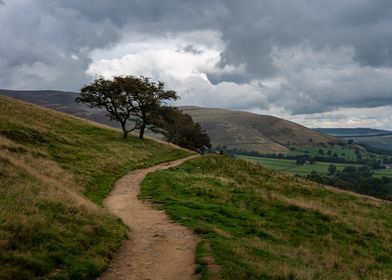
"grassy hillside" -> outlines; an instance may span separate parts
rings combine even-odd
[[[392,249],[392,228],[391,203],[322,186],[274,171],[245,161],[222,156],[206,156],[188,162],[176,168],[151,174],[144,180],[142,188],[142,196],[162,204],[167,213],[177,221],[191,228],[201,236],[203,241],[198,248],[198,262],[205,279],[220,277],[224,279],[392,279],[392,259],[390,253]]]
[[[183,111],[191,115],[193,119],[201,124],[204,129],[208,132],[214,145],[225,145],[230,148],[234,148],[263,153],[284,153],[288,151],[286,147],[288,144],[301,146],[311,143],[316,144],[321,142],[336,141],[334,137],[326,135],[292,122],[272,116],[261,115],[245,112],[235,111],[220,109],[214,109],[194,107],[180,107]]]
[[[100,205],[105,195],[109,192],[114,181],[129,170],[150,165],[186,156],[188,152],[150,140],[142,141],[135,137],[123,141],[121,133],[115,130],[9,98],[0,96],[0,279],[92,279],[106,268],[115,250],[126,236],[128,230],[119,221],[105,211]]]

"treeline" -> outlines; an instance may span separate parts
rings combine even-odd
[[[329,165],[329,175],[321,174],[313,171],[304,178],[326,185],[331,185],[341,189],[347,190],[388,200],[392,200],[392,178],[385,176],[381,178],[374,177],[368,166],[354,167],[356,166],[348,166],[339,172],[333,165]]]

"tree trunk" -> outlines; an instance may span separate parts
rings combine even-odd
[[[146,126],[147,125],[143,124],[142,125],[140,128],[139,134],[139,138],[142,139],[144,138],[144,134]]]
[[[125,123],[121,122],[121,125],[123,133],[123,139],[127,139],[128,133],[127,129],[126,131],[126,127]]]

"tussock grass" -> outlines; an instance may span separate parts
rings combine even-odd
[[[142,197],[151,198],[156,202],[162,204],[167,213],[177,221],[197,232],[206,243],[210,244],[211,254],[219,268],[220,277],[225,279],[392,279],[392,258],[390,254],[392,250],[392,203],[320,185],[280,173],[246,161],[222,156],[204,156],[187,162],[176,168],[148,175],[142,184]],[[198,260],[204,276],[208,280],[208,267],[205,261],[206,250],[200,244]]]
[[[186,156],[189,152],[151,140],[141,141],[135,137],[125,140],[121,139],[121,132],[62,114],[8,98],[0,96],[0,279],[90,279],[99,275],[107,266],[113,254],[127,235],[127,228],[118,220],[109,214],[100,206],[115,180],[130,170]]]

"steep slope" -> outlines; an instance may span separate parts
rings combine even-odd
[[[220,109],[216,109],[193,107],[180,107],[183,111],[191,115],[194,120],[200,123],[210,136],[214,145],[225,145],[231,148],[243,149],[251,151],[266,152],[287,152],[285,145],[289,144],[294,145],[309,145],[309,143],[316,143],[332,141],[337,141],[334,137],[326,135],[292,122],[279,118],[271,116],[254,114],[253,113]]]
[[[189,154],[187,151],[150,140],[142,141],[135,137],[123,141],[120,131],[9,98],[0,96],[0,279],[91,279],[97,276],[107,267],[111,257],[127,234],[127,228],[100,206],[115,180],[131,170],[183,157]]]
[[[216,155],[201,157],[187,162],[173,169],[162,171],[148,175],[142,185],[142,197],[152,199],[162,205],[166,212],[178,222],[194,230],[203,241],[198,248],[198,261],[205,278],[220,279],[386,279],[392,279],[392,231],[392,203],[316,184],[241,160]]]

